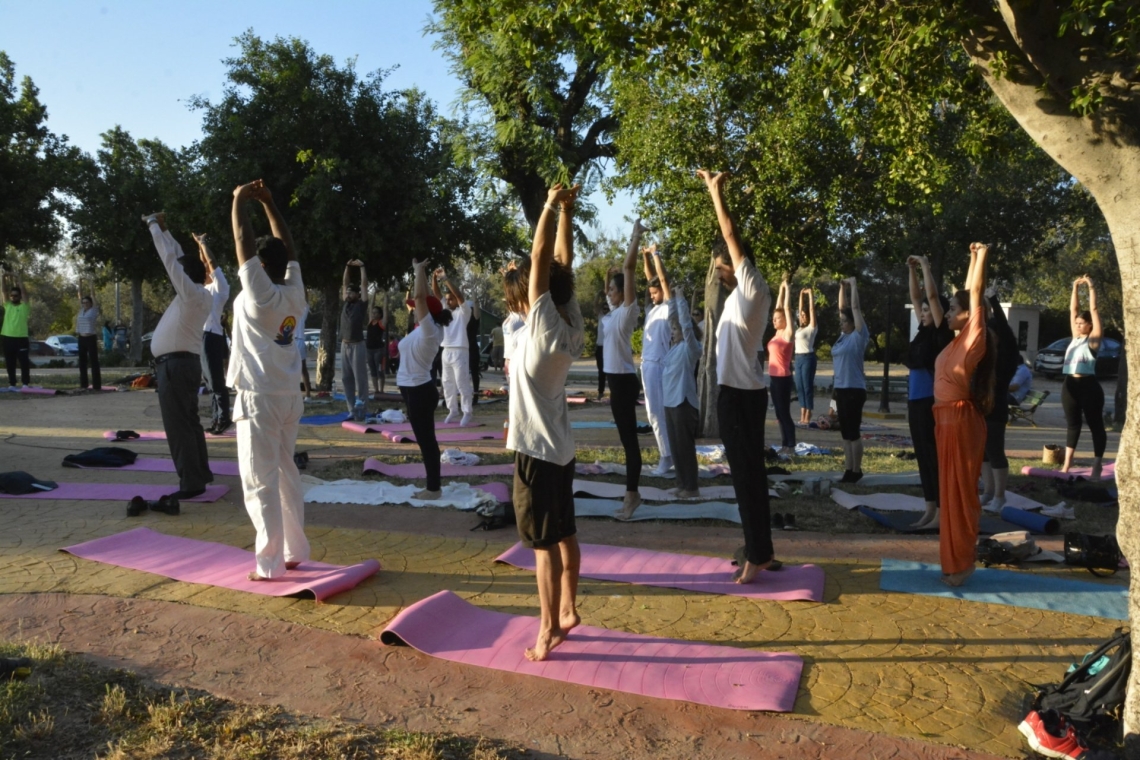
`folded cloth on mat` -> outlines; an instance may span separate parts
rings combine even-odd
[[[441,496],[438,500],[418,500],[411,498],[421,487],[414,485],[399,486],[383,481],[360,481],[345,479],[307,486],[305,492],[305,502],[311,503],[356,504],[368,505],[407,504],[417,507],[429,506],[442,507],[452,507],[466,511],[473,510],[482,504],[509,500],[509,492],[504,484],[483,484],[477,487],[464,483],[448,483],[443,485]]]
[[[472,453],[468,453],[456,448],[447,448],[441,454],[440,458],[441,464],[456,465],[467,467],[478,465],[480,461],[480,457]]]
[[[121,468],[135,463],[138,458],[138,454],[131,450],[120,447],[98,447],[75,454],[70,454],[64,457],[61,464],[65,467],[82,468]]]
[[[921,486],[919,472],[888,473],[883,474],[873,473],[868,473],[859,481],[857,485],[870,487],[889,486]],[[811,479],[827,480],[838,483],[844,474],[839,472],[800,470],[786,474],[780,474],[768,475],[770,481],[781,482],[787,481],[800,482]]]
[[[902,512],[898,511],[883,512],[864,506],[859,506],[858,511],[883,526],[902,533],[913,533],[934,534],[938,532],[938,526],[920,529],[916,529],[911,526],[924,515],[925,511]],[[979,521],[979,535],[989,535],[1027,529],[1023,526],[1008,522],[983,514]]]
[[[794,454],[797,456],[831,455],[834,450],[819,447],[810,443],[800,442],[795,445]]]
[[[364,464],[364,472],[376,472],[386,477],[395,477],[411,479],[419,479],[426,478],[426,471],[423,463],[409,463],[394,465],[382,462],[374,458],[368,458]],[[441,464],[441,477],[481,476],[490,475],[513,475],[515,465],[509,464],[479,465],[455,465]]]
[[[153,573],[177,580],[226,588],[271,596],[311,595],[319,602],[339,592],[351,589],[380,569],[379,563],[372,559],[359,564],[346,567],[311,561],[302,562],[295,570],[289,570],[282,577],[260,581],[250,581],[247,577],[250,570],[256,567],[255,555],[251,552],[227,545],[168,535],[144,528],[136,529],[60,549],[75,556],[112,565]]]
[[[147,501],[155,501],[178,490],[176,486],[130,483],[60,483],[56,489],[17,496],[0,493],[0,498],[39,499],[46,500],[78,500],[127,501],[138,495]],[[188,499],[179,499],[183,502],[215,502],[229,491],[229,487],[224,485],[208,485],[204,494]]]
[[[634,548],[582,543],[580,576],[644,586],[672,588],[695,592],[737,596],[746,598],[783,601],[823,601],[824,571],[816,565],[785,565],[778,571],[761,571],[753,584],[737,584],[733,579],[735,569],[730,559],[663,552]],[[494,561],[535,571],[535,552],[517,543]]]
[[[1035,477],[1065,480],[1077,478],[1091,479],[1092,472],[1091,468],[1073,468],[1067,473],[1051,469],[1026,466],[1021,469],[1022,474]],[[1115,463],[1111,462],[1102,467],[1101,480],[1115,480]]]
[[[381,635],[381,642],[390,645],[407,644],[422,652],[445,660],[597,688],[708,705],[730,709],[788,711],[793,708],[803,664],[797,655],[665,639],[579,625],[544,662],[530,662],[523,653],[536,642],[539,619],[491,611],[471,605],[450,591],[441,591],[402,610]]]
[[[22,471],[12,471],[10,472],[0,473],[0,495],[10,496],[14,497],[55,491],[59,488],[56,482],[37,479],[29,473]]]
[[[738,505],[720,501],[706,502],[681,502],[661,504],[642,504],[628,521],[659,520],[716,519],[741,524]],[[622,502],[617,500],[575,497],[575,516],[580,517],[611,517],[622,508]]]
[[[130,464],[119,466],[105,466],[69,464],[66,459],[64,465],[81,469],[138,471],[175,473],[177,469],[172,459],[140,457]],[[238,462],[213,459],[209,461],[210,471],[215,475],[238,476],[240,475]]]
[[[1121,620],[1128,619],[1128,589],[1121,585],[1071,580],[1048,574],[979,567],[963,586],[951,588],[941,582],[941,569],[938,565],[890,559],[882,559],[880,588],[884,590],[1005,605]]]
[[[626,490],[624,484],[575,479],[573,483],[574,494],[592,496],[604,498],[623,498]],[[678,497],[664,489],[643,486],[638,489],[643,500],[652,501],[679,501]],[[735,498],[735,492],[733,486],[707,486],[702,488],[700,496],[694,498],[699,499],[703,498],[716,499]],[[779,494],[770,489],[770,496],[779,498]]]
[[[714,444],[710,445],[698,445],[695,447],[698,457],[705,457],[714,462],[719,463],[727,461],[725,451],[723,444]]]

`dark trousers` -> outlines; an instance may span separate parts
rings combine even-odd
[[[695,449],[695,445],[699,424],[699,413],[687,400],[677,407],[665,407],[666,425],[669,447],[676,471],[676,477],[679,487],[684,490],[694,491],[698,489],[698,463]]]
[[[1007,394],[1001,394],[1000,387],[995,394],[993,409],[986,417],[987,435],[985,445],[984,462],[989,463],[993,469],[1009,469],[1009,464],[1005,449],[1006,427],[1009,420],[1009,410]]]
[[[791,414],[791,398],[794,381],[793,376],[772,376],[770,380],[769,387],[776,418],[781,432],[781,446],[785,447],[794,448],[796,444],[795,427]]]
[[[611,390],[610,403],[613,416],[624,451],[627,471],[626,476],[626,491],[637,491],[639,487],[642,459],[638,437],[636,411],[640,385],[637,374],[606,374]]]
[[[16,386],[16,371],[18,363],[21,373],[21,381],[24,386],[30,384],[30,343],[28,337],[18,338],[3,336],[4,355],[9,379],[9,386]]]
[[[79,354],[80,388],[88,388],[88,364],[91,368],[91,387],[95,390],[101,390],[101,377],[99,359],[99,339],[97,335],[78,336]]]
[[[1066,447],[1075,449],[1081,433],[1082,416],[1089,426],[1093,441],[1094,455],[1102,458],[1106,447],[1107,437],[1104,422],[1104,393],[1102,387],[1094,376],[1075,377],[1071,375],[1065,375],[1062,387],[1062,404],[1067,424]]]
[[[937,503],[939,499],[939,480],[938,459],[933,408],[935,400],[933,396],[927,398],[908,400],[907,411],[908,421],[922,488],[925,501]]]
[[[597,345],[595,351],[595,357],[598,375],[598,396],[600,399],[605,390],[606,380],[606,375],[603,369],[604,365],[603,356],[603,345]]]
[[[745,390],[721,385],[717,405],[719,427],[729,465],[745,539],[745,558],[753,564],[763,564],[772,559],[774,554],[771,533],[770,510],[765,458],[764,426],[768,402],[767,389]]]
[[[207,388],[212,393],[212,419],[215,424],[227,424],[231,423],[230,396],[225,380],[227,355],[228,351],[225,336],[207,331],[204,335],[203,341],[204,351],[201,358],[201,369]]]
[[[439,393],[434,383],[430,382],[417,386],[398,386],[404,399],[409,420],[424,461],[427,480],[426,490],[437,491],[441,489],[441,453],[436,436],[434,417],[439,400]]]
[[[202,489],[214,479],[209,467],[206,442],[198,411],[198,393],[201,375],[201,363],[199,355],[187,352],[176,355],[167,354],[156,358],[155,372],[159,404],[168,444],[179,478],[181,491],[194,491]]]

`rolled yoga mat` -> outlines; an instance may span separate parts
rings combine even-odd
[[[710,645],[634,634],[582,625],[572,630],[565,641],[542,662],[530,662],[523,651],[535,644],[539,618],[503,614],[471,605],[450,591],[441,591],[404,609],[384,630],[380,640],[387,645],[407,644],[426,654],[445,660],[597,688],[738,710],[790,711],[793,707],[803,665],[798,655]]]
[[[448,442],[458,442],[484,440],[504,440],[504,430],[489,430],[481,431],[465,429],[461,431],[455,432],[436,433],[437,442],[443,443]],[[414,434],[410,432],[397,432],[383,431],[381,435],[395,443],[412,443],[416,442]]]
[[[637,585],[680,589],[694,592],[727,595],[756,599],[783,601],[807,600],[819,602],[823,599],[824,573],[817,565],[785,565],[778,571],[761,571],[752,584],[736,584],[732,578],[736,569],[729,559],[660,552],[642,549],[582,543],[580,576]],[[535,552],[518,543],[494,560],[531,571],[535,570]]]
[[[1027,511],[1010,506],[1004,506],[1000,513],[1001,519],[1034,533],[1053,535],[1060,532],[1060,524],[1057,519],[1045,515]]]
[[[309,561],[277,578],[259,581],[248,581],[247,574],[257,566],[254,553],[232,546],[167,535],[143,527],[61,549],[75,556],[112,565],[153,573],[177,580],[278,597],[305,594],[311,595],[319,602],[357,585],[380,570],[380,563],[373,559],[347,567]]]
[[[166,432],[162,431],[133,431],[138,434],[138,438],[123,439],[119,442],[132,440],[147,441],[167,440]],[[216,435],[206,432],[204,436],[208,439],[231,439],[236,438],[236,429],[231,428],[221,435]],[[106,440],[119,441],[116,437],[116,431],[104,431],[103,436]]]
[[[21,495],[0,494],[1,499],[70,500],[128,501],[137,495],[149,501],[156,501],[179,490],[175,485],[89,483],[59,483],[59,487],[53,490]],[[181,499],[182,502],[215,502],[230,490],[226,485],[208,485],[204,494],[190,499]]]
[[[367,424],[356,422],[352,420],[344,420],[341,424],[344,429],[360,433],[378,433],[384,435],[391,432],[405,432],[413,430],[411,423],[387,423],[379,422]],[[448,423],[440,421],[435,424],[435,430],[448,429],[465,429],[457,422]],[[483,423],[466,426],[467,428],[484,427]]]
[[[350,415],[344,412],[334,414],[305,416],[300,419],[300,425],[319,426],[339,424],[350,419]]]
[[[978,568],[963,586],[951,588],[941,582],[941,569],[938,565],[890,559],[882,559],[880,586],[882,590],[958,599],[1121,620],[1128,619],[1128,590],[1125,586],[1064,579],[1052,574],[984,568]]]
[[[864,506],[859,506],[858,511],[878,523],[893,530],[904,533],[913,533],[936,534],[938,530],[937,525],[931,528],[917,529],[910,526],[922,517],[924,511],[905,512],[901,511],[893,511],[883,512]],[[979,521],[979,534],[986,535],[1027,529],[1026,527],[1010,523],[982,514]]]
[[[116,467],[98,467],[69,464],[64,465],[80,469],[113,471],[117,470],[128,471],[164,472],[171,473],[176,472],[175,464],[172,459],[156,458],[147,458],[139,457],[133,464]],[[211,460],[208,465],[212,473],[216,475],[240,476],[238,462],[228,461]]]
[[[386,477],[396,477],[408,479],[419,479],[426,478],[425,466],[421,463],[408,463],[396,465],[388,464],[369,457],[364,464],[364,472],[376,472]],[[441,477],[450,477],[481,476],[496,475],[514,475],[514,465],[509,463],[490,465],[441,465]]]

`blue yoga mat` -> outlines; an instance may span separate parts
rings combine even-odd
[[[1034,533],[1054,535],[1060,532],[1060,524],[1058,520],[1049,516],[1005,506],[1000,513],[1000,517],[1007,522],[1017,525]]]
[[[979,567],[962,587],[951,588],[941,582],[941,569],[939,565],[882,558],[880,588],[884,590],[1028,608],[1121,620],[1128,620],[1128,602],[1127,587],[1072,580],[1023,572]]]
[[[344,421],[351,418],[351,415],[344,412],[334,414],[305,416],[300,419],[300,424],[305,425],[315,425],[313,426],[339,424]]]
[[[575,429],[591,429],[614,428],[617,426],[613,421],[572,421],[571,427]]]

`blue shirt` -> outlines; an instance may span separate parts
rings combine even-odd
[[[864,355],[869,342],[869,332],[864,322],[863,328],[846,334],[842,334],[832,347],[832,356],[834,372],[834,388],[842,388],[865,389],[864,360]]]
[[[1018,384],[1017,390],[1009,392],[1010,396],[1019,404],[1023,401],[1028,393],[1031,389],[1032,379],[1032,374],[1028,366],[1022,363],[1018,367],[1011,381],[1011,385]]]
[[[911,369],[909,373],[908,384],[908,400],[919,400],[934,397],[934,377],[932,371],[925,369]]]

